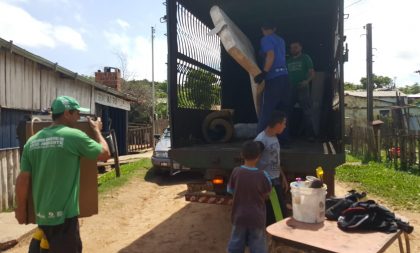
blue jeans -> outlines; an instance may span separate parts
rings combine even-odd
[[[258,122],[258,133],[266,129],[271,116],[274,111],[281,111],[285,113],[287,118],[289,113],[290,107],[290,101],[291,97],[289,84],[288,75],[283,75],[270,80],[266,80],[260,110],[261,110],[260,115]],[[282,144],[289,141],[289,130],[287,125],[282,134],[278,136],[281,145]]]
[[[265,228],[260,228],[258,229],[254,228],[250,228],[239,226],[233,225],[231,236],[228,246],[228,253],[244,253],[247,244],[251,253],[268,253],[266,241],[266,233]]]

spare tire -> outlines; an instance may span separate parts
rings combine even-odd
[[[233,136],[234,129],[233,124],[231,119],[232,115],[230,111],[221,111],[217,112],[214,112],[208,115],[205,119],[202,126],[202,130],[204,138],[208,143],[224,143],[230,141]]]

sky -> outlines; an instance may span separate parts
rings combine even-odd
[[[162,0],[111,1],[77,0],[0,0],[0,37],[7,40],[13,40],[16,45],[80,74],[90,75],[106,66],[122,67],[121,59],[126,59],[126,79],[151,79],[151,26],[156,27],[155,48],[155,80],[162,81],[167,79],[166,63],[167,59],[166,24],[159,21],[165,14],[165,7]],[[420,75],[413,72],[420,69],[420,30],[417,15],[420,8],[420,0],[402,0],[398,1],[384,0],[345,0],[345,13],[349,14],[345,22],[345,33],[349,49],[349,61],[345,65],[345,81],[359,83],[360,78],[366,75],[366,39],[364,27],[367,23],[372,23],[374,55],[373,72],[378,75],[385,75],[395,79],[397,86],[410,85],[420,81]]]

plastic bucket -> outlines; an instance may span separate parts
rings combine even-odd
[[[327,189],[325,183],[322,188],[310,188],[305,186],[301,183],[295,182],[290,183],[291,189],[292,200],[293,214],[293,218],[298,221],[308,223],[322,223],[325,219],[325,204]]]

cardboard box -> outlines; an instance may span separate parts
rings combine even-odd
[[[85,158],[81,158],[80,169],[81,169],[80,176],[80,190],[79,201],[80,213],[79,217],[88,217],[93,215],[98,214],[98,184],[97,177],[98,179],[97,168],[97,160],[90,160]],[[27,224],[31,223],[35,223],[35,215],[31,187],[28,195],[27,210]],[[88,136],[93,137],[93,131],[90,127],[88,122],[78,122],[75,128],[79,129],[85,132]],[[33,134],[34,134],[44,128],[50,126],[52,122],[33,122]],[[32,131],[31,122],[26,122],[26,141],[32,136]]]

